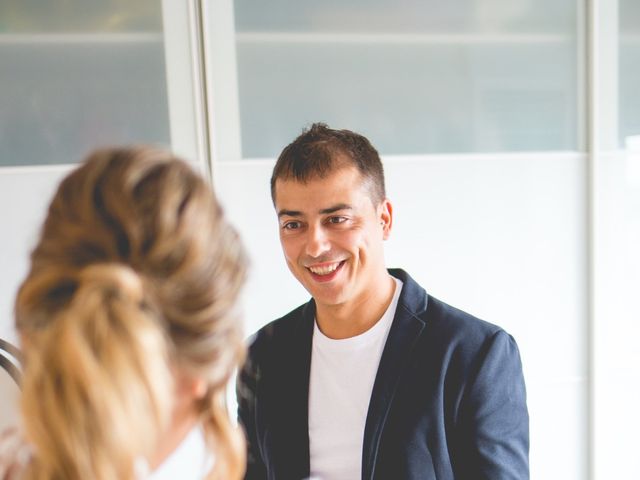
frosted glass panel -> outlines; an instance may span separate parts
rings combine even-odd
[[[33,33],[68,32],[120,32],[143,31],[160,31],[162,24],[160,0],[3,0],[0,4],[0,32],[29,32]]]
[[[166,78],[160,2],[105,2],[76,0],[67,2],[3,2],[0,14],[0,165],[66,164],[79,161],[89,149],[108,144],[139,143],[170,144]]]
[[[450,33],[454,31],[475,32],[479,31],[522,32],[540,33],[545,32],[568,33],[574,28],[576,2],[572,0],[517,0],[506,2],[502,0],[458,0],[454,1],[438,0],[330,0],[319,2],[312,0],[273,0],[267,3],[250,0],[235,0],[235,8],[238,32],[244,31],[355,32],[429,32]]]
[[[620,75],[619,82],[620,146],[624,147],[626,136],[640,135],[640,11],[640,2],[636,0],[620,0],[619,7],[620,29]]]
[[[236,50],[238,74],[238,91],[243,157],[273,157],[305,126],[314,121],[324,121],[333,126],[355,129],[370,137],[382,154],[406,154],[496,151],[577,150],[577,90],[576,2],[564,0],[498,2],[494,0],[470,0],[457,2],[425,1],[382,1],[318,2],[278,0],[273,4],[239,0],[235,2]]]

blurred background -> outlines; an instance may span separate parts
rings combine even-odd
[[[637,435],[640,428],[640,305],[640,0],[273,0],[265,3],[246,0],[0,0],[0,338],[16,342],[12,321],[13,296],[24,274],[48,200],[60,178],[94,146],[146,142],[170,147],[210,178],[233,223],[241,232],[252,258],[252,271],[243,299],[247,335],[309,298],[289,273],[281,254],[268,183],[276,156],[304,127],[317,120],[363,133],[378,149],[385,165],[388,193],[395,208],[394,231],[386,250],[388,266],[404,268],[434,296],[507,329],[518,340],[524,364],[531,421],[531,474],[533,479],[596,480],[640,478]]]

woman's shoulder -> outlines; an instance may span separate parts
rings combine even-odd
[[[14,426],[6,429],[0,432],[0,480],[18,480],[22,477],[26,467],[30,460],[31,456],[31,450],[18,427]]]

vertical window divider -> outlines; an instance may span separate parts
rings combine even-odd
[[[202,60],[204,75],[204,84],[206,92],[206,113],[209,144],[210,170],[214,187],[219,180],[215,174],[215,163],[222,161],[242,160],[242,153],[237,54],[234,6],[234,0],[197,0],[200,7],[200,22],[202,49],[204,56]]]
[[[595,173],[594,150],[595,117],[594,92],[597,60],[594,55],[597,38],[594,32],[596,25],[597,0],[586,0],[586,6],[584,20],[585,66],[584,64],[585,82],[584,99],[585,103],[583,128],[585,133],[583,147],[586,154],[586,176],[585,180],[586,194],[586,246],[587,256],[586,260],[587,338],[587,369],[588,373],[587,392],[587,463],[588,480],[596,480],[595,469],[596,462],[595,453],[596,414],[595,410],[596,400],[596,383],[595,312],[596,308],[595,291],[595,277],[596,273],[595,254],[595,236],[596,232],[594,215],[595,211]]]
[[[190,24],[192,25],[191,34],[191,47],[193,67],[193,79],[196,98],[196,109],[198,144],[199,156],[202,160],[205,174],[208,180],[212,183],[212,151],[209,120],[210,116],[210,93],[208,89],[207,78],[206,43],[202,0],[189,0],[189,8]]]
[[[204,120],[202,81],[201,56],[198,37],[198,22],[196,17],[195,0],[189,0],[183,3],[172,0],[162,0],[162,15],[164,39],[165,65],[167,84],[167,100],[169,113],[170,141],[172,150],[190,161],[196,162],[200,170],[208,170],[208,160],[206,131]]]
[[[607,479],[610,473],[607,453],[608,447],[614,439],[607,438],[605,413],[608,407],[603,400],[604,388],[606,347],[603,342],[606,337],[605,325],[606,319],[606,278],[602,277],[607,272],[603,238],[604,233],[603,190],[606,172],[600,168],[618,148],[618,70],[618,0],[587,0],[587,129],[586,151],[587,155],[587,222],[588,228],[587,243],[588,259],[587,263],[588,339],[588,361],[589,379],[588,410],[589,414],[588,437],[589,480]]]

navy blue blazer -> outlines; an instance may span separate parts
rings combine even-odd
[[[529,449],[528,416],[525,387],[519,352],[514,339],[499,327],[477,319],[430,296],[403,270],[390,270],[391,274],[404,282],[396,312],[383,352],[374,384],[365,426],[362,456],[362,479],[484,480],[529,479],[528,453]],[[300,480],[310,475],[308,423],[308,391],[315,304],[311,301],[264,327],[256,334],[238,381],[239,419],[245,430],[248,444],[247,479]]]

